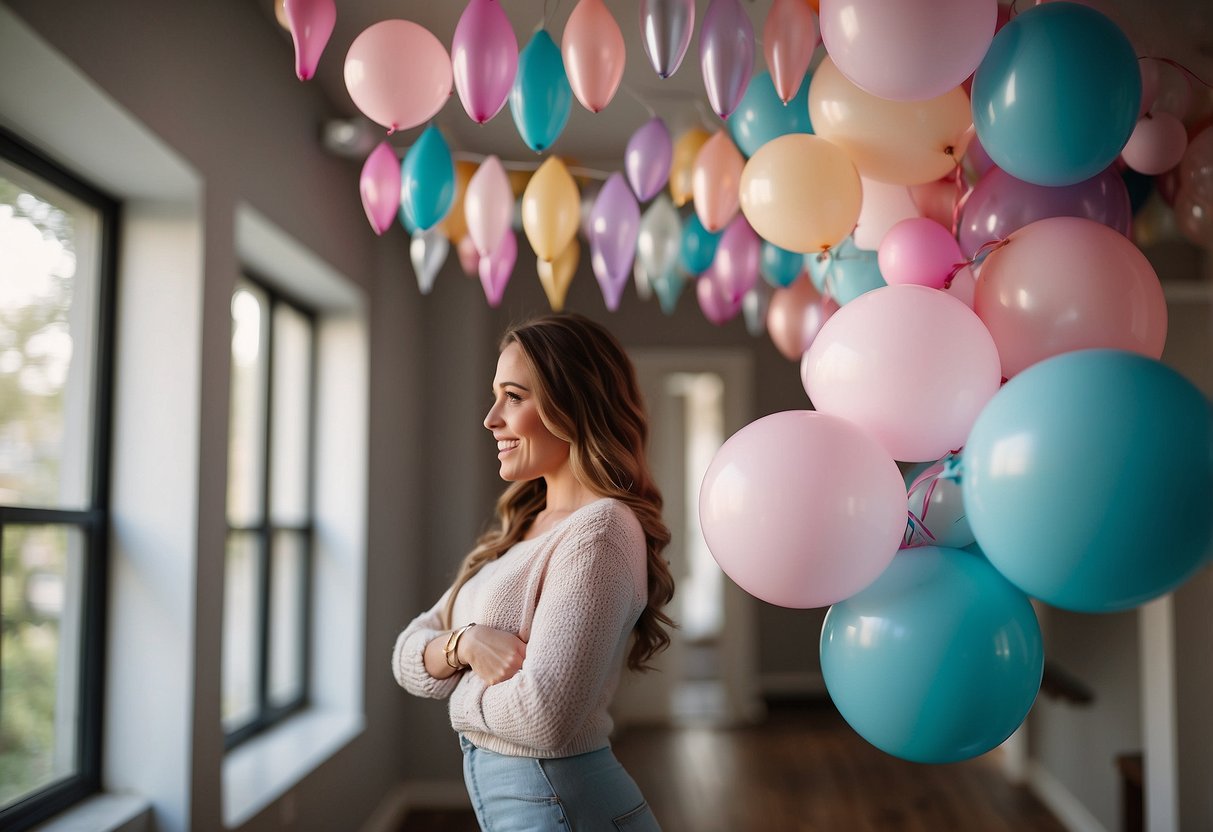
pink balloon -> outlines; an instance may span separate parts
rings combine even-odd
[[[401,171],[400,162],[388,141],[382,141],[367,158],[360,174],[359,187],[363,206],[369,222],[377,235],[382,235],[392,224],[399,210],[401,194]]]
[[[943,287],[956,268],[965,261],[958,243],[949,230],[933,220],[920,216],[900,221],[890,229],[883,239],[878,252],[878,262],[881,274],[888,284],[916,284],[938,289]]]
[[[774,0],[765,20],[763,32],[765,58],[777,94],[784,104],[790,103],[798,91],[810,64],[815,49],[820,39],[816,16],[804,0]]]
[[[622,33],[617,23],[602,0],[580,0],[569,17],[563,33],[561,49],[568,80],[574,94],[584,107],[594,113],[598,113],[610,103],[620,84],[625,63],[626,51]]]
[[[469,180],[464,195],[464,209],[468,232],[481,257],[487,256],[497,249],[503,237],[512,227],[514,199],[508,176],[498,156],[491,155],[480,164]]]
[[[336,16],[335,0],[284,0],[283,9],[288,22],[296,54],[296,74],[300,81],[307,81],[314,76],[320,58],[334,28]]]
[[[953,176],[949,176],[932,182],[909,186],[911,195],[920,215],[929,218],[946,227],[952,227],[955,208],[961,193]]]
[[[1188,140],[1186,128],[1180,120],[1166,112],[1147,114],[1140,118],[1120,156],[1128,167],[1143,174],[1154,175],[1163,173],[1180,163],[1186,149]]]
[[[745,160],[724,129],[718,131],[699,149],[692,166],[692,191],[695,211],[705,229],[711,232],[719,231],[726,227],[739,210],[740,182]]]
[[[503,236],[497,249],[488,256],[481,256],[478,267],[481,283],[490,307],[499,307],[506,286],[511,276],[517,257],[517,241],[515,233],[511,228]]]
[[[485,123],[496,115],[504,106],[514,82],[517,71],[519,50],[514,30],[500,3],[495,0],[470,0],[459,20],[452,39],[451,58],[455,87],[466,112],[476,123]]]
[[[1125,236],[1093,220],[1071,217],[1055,217],[1037,221],[1011,234],[1006,245],[991,251],[982,265],[975,298],[975,310],[992,335],[1001,359],[1002,373],[1008,379],[1040,360],[1062,353],[1087,348],[1111,348],[1136,352],[1155,359],[1161,357],[1167,329],[1167,310],[1159,279],[1146,257]]]
[[[715,325],[720,326],[735,317],[741,311],[742,299],[733,300],[726,296],[714,276],[712,266],[707,271],[696,279],[696,292],[700,308],[706,319]]]
[[[387,128],[390,133],[416,126],[433,118],[449,98],[452,84],[452,70],[448,54],[436,37],[422,26],[408,20],[384,20],[370,26],[354,39],[347,54],[344,67],[345,82],[353,102],[364,115]]]
[[[792,608],[824,607],[852,596],[874,581],[894,558],[907,523],[904,482],[886,451],[859,427],[827,414],[803,410],[775,413],[751,423],[729,438],[716,454],[704,478],[699,497],[700,523],[709,549],[722,570],[745,591],[769,603]]]
[[[479,270],[480,255],[471,237],[466,235],[457,242],[457,254],[461,268],[468,277],[478,276]]]
[[[738,214],[721,235],[713,260],[713,269],[718,286],[728,299],[739,302],[748,291],[758,284],[763,242],[742,214]]]
[[[961,302],[938,290],[916,285],[893,285],[872,290],[847,303],[827,321],[805,358],[805,385],[817,410],[847,419],[871,433],[895,459],[910,462],[935,460],[963,445],[975,419],[1000,386],[999,356],[993,340],[979,318]]]
[[[964,267],[953,278],[950,286],[945,287],[945,292],[965,304],[968,308],[972,309],[975,301],[976,281],[973,271],[971,267]]]
[[[789,360],[799,360],[815,339],[825,322],[838,308],[837,303],[820,295],[806,276],[802,274],[788,287],[775,290],[768,305],[766,327],[771,340],[781,354]]]
[[[981,62],[995,34],[998,0],[820,0],[820,24],[822,40],[834,64],[855,85],[877,97],[900,101],[923,100],[935,98],[962,84]]]
[[[877,250],[886,233],[901,220],[921,216],[908,186],[881,182],[861,176],[862,196],[861,209],[853,235],[856,247],[867,250]]]

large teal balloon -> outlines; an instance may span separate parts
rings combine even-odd
[[[540,29],[519,54],[517,72],[509,100],[511,113],[521,138],[535,152],[540,153],[550,148],[565,127],[571,111],[572,91],[568,80],[560,50],[545,29]]]
[[[779,98],[768,72],[762,72],[753,77],[740,104],[727,120],[730,132],[738,147],[746,157],[752,156],[760,147],[776,137],[791,133],[813,133],[808,107],[808,93],[812,73],[807,74],[793,99],[785,105]]]
[[[827,293],[841,306],[870,291],[888,285],[880,272],[876,251],[860,249],[849,238],[831,252],[825,263],[816,260],[809,268],[811,280],[815,269],[821,274],[823,293]]]
[[[1136,123],[1141,95],[1141,78],[1135,51],[1125,35],[1107,18],[1090,7],[1058,1],[1025,9],[999,31],[975,74],[972,89],[972,108],[978,140],[996,165],[1018,179],[1042,186],[1067,186],[1093,177],[1113,162],[1128,141]]]
[[[1160,362],[1134,353],[1112,350],[1084,350],[1051,357],[1014,376],[979,414],[966,443],[961,479],[966,513],[976,541],[994,566],[1022,590],[1053,605],[1075,611],[1102,612],[1132,608],[1173,589],[1202,566],[1213,540],[1213,408],[1193,383]]]
[[[705,271],[712,263],[720,237],[723,232],[709,232],[703,226],[696,213],[692,212],[683,223],[679,260],[680,266],[689,274],[698,275]]]
[[[1023,722],[1038,692],[1043,670],[1043,649],[1039,625],[1029,599],[980,557],[954,549],[925,547],[902,550],[878,580],[856,595],[831,607],[824,621],[820,645],[821,667],[828,692],[845,720],[867,741],[893,756],[924,763],[950,763],[978,756],[1002,743]]]
[[[784,249],[768,241],[763,241],[760,265],[761,276],[774,288],[785,288],[791,285],[805,268],[805,255]]]
[[[431,124],[407,151],[401,163],[402,185],[400,214],[402,223],[411,230],[427,230],[443,219],[451,208],[455,194],[454,163],[448,146],[440,131]]]

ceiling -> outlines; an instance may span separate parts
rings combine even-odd
[[[655,112],[663,117],[674,134],[695,123],[714,128],[721,121],[709,111],[698,58],[698,28],[680,68],[672,78],[661,80],[651,67],[642,47],[639,23],[640,0],[607,0],[607,5],[623,31],[628,58],[621,88],[605,111],[594,115],[574,101],[570,121],[551,151],[587,167],[619,170],[628,137]],[[1080,0],[1108,14],[1131,38],[1139,54],[1170,58],[1213,84],[1213,0]],[[321,60],[315,81],[328,95],[336,111],[365,129],[356,156],[382,137],[383,130],[360,116],[345,89],[342,68],[345,54],[356,35],[375,22],[404,17],[425,26],[448,48],[465,3],[455,0],[337,0],[338,15],[335,29]],[[466,114],[454,93],[435,120],[453,150],[476,154],[496,154],[506,161],[537,161],[537,156],[520,140],[507,106],[486,125],[477,125]],[[577,0],[502,0],[522,48],[546,16],[547,26],[556,43]],[[759,38],[772,0],[742,0]],[[290,41],[274,19],[273,0],[255,0],[265,8],[267,23]],[[395,136],[391,141],[403,150],[420,132],[421,127]],[[697,27],[708,5],[708,0],[697,0]],[[761,44],[756,47],[756,72],[764,68]],[[1200,95],[1211,96],[1210,88],[1192,81]],[[1019,11],[1031,6],[1034,0],[1015,0]],[[946,27],[941,25],[941,45],[946,48]]]

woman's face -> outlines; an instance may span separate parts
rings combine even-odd
[[[569,444],[551,433],[541,419],[534,395],[534,380],[518,343],[511,343],[501,352],[493,385],[493,404],[483,423],[497,441],[501,479],[508,481],[524,481],[552,475],[569,463]]]

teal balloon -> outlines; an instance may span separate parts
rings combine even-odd
[[[844,719],[869,743],[896,757],[923,763],[949,763],[976,757],[999,745],[1021,725],[1037,696],[1043,671],[1043,646],[1038,622],[1029,599],[980,557],[954,549],[924,547],[900,551],[886,570],[870,587],[830,608],[823,624],[820,646],[821,667],[827,690]]]
[[[723,232],[709,232],[703,226],[696,213],[692,212],[683,224],[679,258],[679,264],[689,274],[698,275],[704,272],[712,263],[720,237]]]
[[[1112,350],[1083,350],[1051,357],[1017,374],[994,396],[978,416],[965,446],[961,480],[966,513],[976,541],[994,566],[1023,591],[1057,607],[1084,612],[1108,612],[1133,608],[1176,588],[1205,563],[1213,538],[1213,407],[1191,382],[1161,362],[1134,353]]]
[[[442,220],[449,211],[454,200],[456,187],[453,161],[449,147],[438,129],[430,124],[406,153],[401,164],[401,220],[411,230],[427,230]]]
[[[682,276],[673,270],[665,274],[651,279],[651,286],[658,298],[660,307],[665,315],[672,316],[676,309],[677,303],[687,280]]]
[[[1091,178],[1113,163],[1127,142],[1136,124],[1141,96],[1141,78],[1136,54],[1126,35],[1104,15],[1084,5],[1057,1],[1029,8],[1014,17],[998,32],[974,76],[971,102],[977,136],[983,148],[998,167],[1020,180],[1043,186],[1067,186]]]
[[[777,137],[791,133],[813,133],[808,106],[808,93],[812,73],[807,73],[796,94],[786,105],[778,96],[769,73],[763,71],[753,77],[741,102],[727,120],[730,133],[738,147],[746,157],[752,156],[761,146]]]
[[[772,286],[776,288],[786,288],[794,282],[804,268],[805,264],[805,255],[781,248],[768,241],[763,241],[760,265],[760,272],[765,280]]]
[[[836,248],[831,257],[823,278],[824,293],[828,293],[841,307],[865,293],[887,285],[879,269],[877,252],[858,248],[847,239],[844,245]]]
[[[519,54],[517,71],[509,99],[511,113],[521,138],[535,152],[540,153],[550,148],[566,126],[571,111],[572,93],[560,51],[546,30],[541,29],[533,35],[530,41]]]

